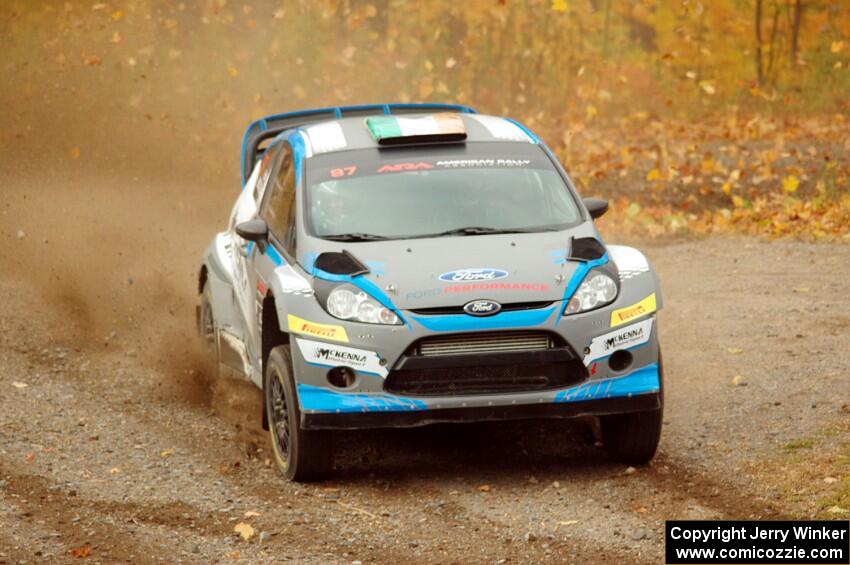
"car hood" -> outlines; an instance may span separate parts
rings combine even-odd
[[[504,304],[562,300],[567,283],[579,263],[566,259],[570,237],[596,236],[592,228],[525,234],[505,234],[336,244],[321,251],[348,251],[369,268],[370,272],[364,275],[384,291],[396,307],[402,310],[461,306],[473,300],[488,299]]]

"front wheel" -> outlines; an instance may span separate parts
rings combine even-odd
[[[333,451],[329,432],[302,430],[300,423],[300,411],[294,385],[290,352],[288,344],[276,347],[270,352],[264,377],[264,393],[270,433],[275,459],[279,469],[288,480],[303,482],[324,478],[331,469]]]
[[[660,352],[658,365],[660,390],[659,395],[661,404],[658,409],[648,411],[604,416],[600,417],[600,425],[603,443],[611,459],[624,464],[639,465],[648,463],[655,455],[660,438],[663,419],[663,367]]]

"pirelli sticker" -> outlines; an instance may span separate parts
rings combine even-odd
[[[610,321],[610,327],[615,327],[656,311],[656,295],[653,293],[635,304],[612,311]]]
[[[349,340],[344,327],[337,325],[324,324],[308,321],[294,315],[288,313],[288,324],[289,330],[295,333],[312,336],[327,340],[347,343]]]

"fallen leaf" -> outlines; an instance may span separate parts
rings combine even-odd
[[[823,478],[823,482],[829,484],[833,484],[839,481],[838,480],[838,479],[834,477],[828,476]]]
[[[33,462],[35,458],[35,454],[32,452],[28,452],[25,456],[25,461],[29,463]]]
[[[829,508],[828,507],[827,512],[834,514],[841,514],[850,512],[850,510],[842,508],[838,506],[833,506]]]
[[[21,382],[17,381],[13,381],[12,384],[15,388],[22,389],[28,387],[28,384]]]
[[[716,91],[715,88],[710,82],[706,81],[700,81],[699,84],[700,88],[705,92],[710,95],[714,95]]]
[[[251,517],[256,517],[260,516],[260,513],[253,511],[247,511],[244,513],[244,517],[248,518]]]
[[[558,524],[560,526],[566,526],[578,524],[580,522],[577,520],[568,520],[564,521],[559,521]]]
[[[646,180],[651,181],[659,180],[661,178],[661,174],[658,168],[652,168],[648,173],[646,177]]]
[[[558,12],[566,12],[567,8],[567,4],[566,0],[552,0],[551,7],[552,10]]]
[[[74,147],[69,150],[69,158],[73,160],[79,159],[81,155],[81,151],[79,147]]]
[[[83,545],[83,546],[71,549],[71,553],[72,557],[77,559],[82,558],[86,558],[90,555],[91,551],[91,546],[87,543]]]
[[[84,58],[84,63],[89,66],[97,66],[101,64],[101,58],[98,56],[89,56]]]
[[[786,193],[792,193],[796,191],[801,181],[794,175],[789,175],[783,179],[782,183],[783,189]]]
[[[730,381],[732,386],[747,386],[747,382],[745,381],[743,376],[739,375],[735,375]]]
[[[739,354],[743,353],[744,350],[740,348],[733,347],[729,347],[728,349],[727,347],[727,351],[732,354]]]
[[[163,457],[168,457],[172,455],[174,450],[172,449],[174,448],[170,448],[160,452],[160,456]]]
[[[240,535],[246,541],[250,539],[255,533],[254,528],[249,524],[241,522],[234,526],[234,531]]]
[[[491,488],[490,485],[485,484],[478,487],[478,490],[482,492],[490,492]]]
[[[796,293],[807,293],[811,290],[810,289],[809,287],[795,287],[791,290]]]
[[[114,467],[109,470],[110,475],[111,474],[116,474],[120,473],[120,468],[116,467]]]
[[[239,70],[232,66],[229,66],[227,69],[228,74],[232,77],[238,77],[239,75]]]
[[[122,10],[116,10],[111,14],[111,18],[115,21],[118,21],[122,19],[124,14]]]
[[[845,44],[844,41],[833,41],[830,47],[830,51],[833,53],[837,53],[841,52],[844,48]]]

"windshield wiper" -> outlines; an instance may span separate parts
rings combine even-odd
[[[468,226],[445,231],[435,234],[430,237],[436,237],[458,235],[474,235],[497,234],[525,233],[529,233],[545,231],[557,231],[550,228],[515,228],[503,229],[488,227]]]
[[[322,236],[323,239],[338,241],[354,242],[359,241],[369,241],[386,240],[390,238],[384,236],[359,232],[353,233],[339,234]]]

